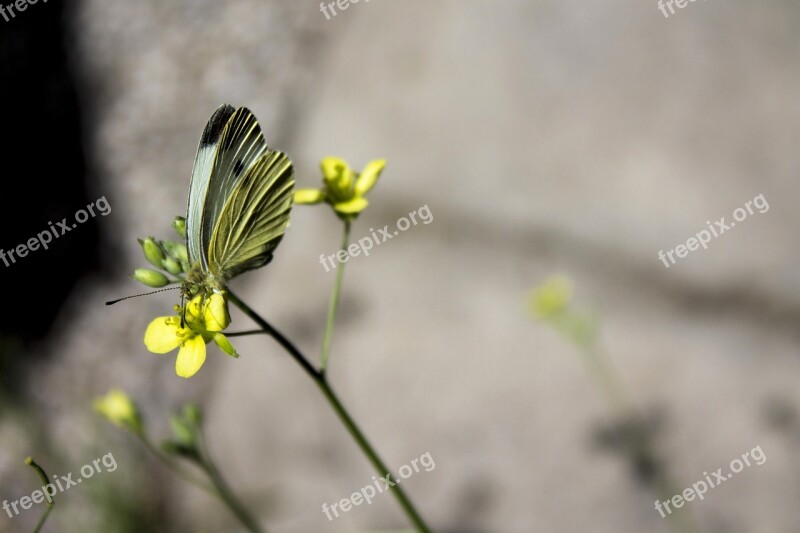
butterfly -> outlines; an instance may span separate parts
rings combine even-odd
[[[236,109],[225,103],[212,114],[201,136],[191,177],[186,218],[186,240],[190,269],[182,286],[184,296],[207,295],[214,292],[221,293],[229,280],[247,271],[262,267],[269,263],[287,228],[294,195],[293,166],[286,154],[268,147],[258,122],[252,112],[244,107]]]

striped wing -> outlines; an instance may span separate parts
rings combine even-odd
[[[212,267],[212,274],[225,281],[246,271],[264,266],[272,259],[272,253],[279,243],[287,227],[293,199],[293,170],[291,162],[284,153],[269,150],[249,169],[237,184],[224,206],[210,241],[208,262]]]
[[[268,150],[267,145],[255,116],[247,109],[243,107],[236,110],[230,105],[224,104],[217,109],[208,122],[201,138],[192,175],[187,211],[187,239],[189,258],[192,264],[199,261],[204,271],[209,271],[208,253],[213,232],[226,202],[238,184]]]

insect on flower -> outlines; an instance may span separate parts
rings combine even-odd
[[[161,354],[180,346],[181,353],[194,354],[191,358],[179,356],[178,374],[187,377],[197,372],[205,359],[205,344],[213,340],[228,354],[235,355],[235,350],[220,332],[229,324],[227,318],[221,328],[209,326],[209,313],[227,315],[226,282],[240,274],[269,264],[288,226],[294,193],[293,167],[286,154],[269,148],[256,118],[246,107],[235,109],[225,103],[214,112],[202,133],[191,177],[186,218],[174,222],[175,231],[185,235],[186,245],[145,239],[141,241],[148,261],[179,278],[172,281],[159,272],[138,269],[134,278],[155,288],[180,281],[182,300],[178,316],[162,317],[152,322],[145,337],[145,343],[151,351]]]

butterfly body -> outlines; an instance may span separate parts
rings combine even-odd
[[[208,295],[213,292],[221,293],[230,279],[242,273],[265,265],[269,262],[287,227],[293,198],[293,171],[291,162],[284,153],[270,149],[267,145],[255,116],[246,108],[235,109],[228,105],[222,105],[215,111],[205,128],[200,141],[191,178],[186,218],[187,246],[190,269],[181,289],[185,296]]]

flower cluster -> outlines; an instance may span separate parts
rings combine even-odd
[[[172,283],[176,283],[181,280],[170,279],[167,275],[180,276],[189,272],[190,268],[187,251],[185,244],[166,240],[158,241],[151,237],[137,240],[142,247],[144,255],[148,262],[159,270],[140,268],[136,269],[131,277],[149,287],[160,288]],[[185,219],[177,216],[173,221],[172,225],[178,235],[185,239],[186,235]]]
[[[337,216],[346,221],[355,219],[369,204],[364,195],[373,188],[385,166],[386,161],[382,159],[370,161],[360,174],[355,173],[344,160],[334,157],[326,157],[321,162],[324,185],[323,189],[300,189],[295,192],[294,200],[295,204],[314,204],[325,202],[332,206]]]
[[[239,356],[225,335],[221,333],[230,323],[225,295],[215,292],[209,296],[197,295],[183,308],[175,306],[176,315],[156,318],[148,325],[143,342],[149,351],[159,354],[165,354],[179,348],[176,364],[176,374],[187,379],[197,373],[205,361],[206,355],[206,344],[212,341],[224,352],[233,357]]]

